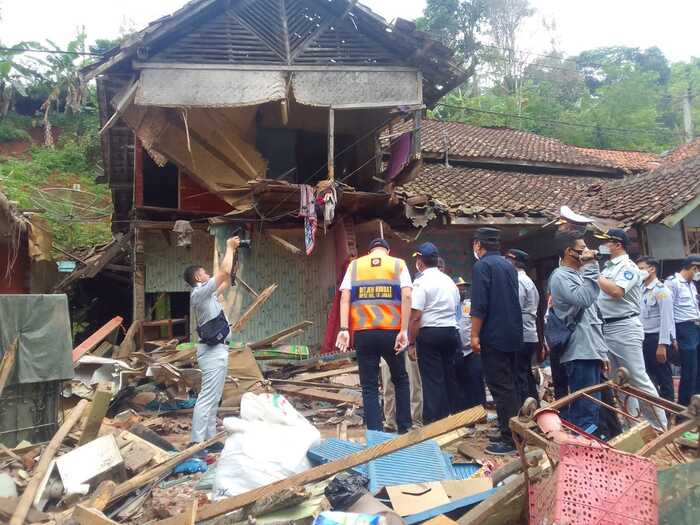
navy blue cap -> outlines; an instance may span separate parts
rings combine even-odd
[[[690,255],[684,259],[682,266],[682,268],[688,268],[695,265],[700,265],[700,255],[697,255],[693,254],[695,255]]]
[[[437,248],[432,242],[426,242],[418,246],[417,250],[414,254],[414,256],[427,257],[436,257],[440,254]]]
[[[376,247],[381,247],[386,249],[389,250],[390,248],[389,244],[385,239],[381,238],[375,238],[370,242],[369,246],[369,250],[371,250]]]
[[[595,234],[595,237],[607,241],[612,241],[621,243],[624,247],[628,246],[630,241],[628,236],[626,232],[622,229],[618,228],[611,228],[604,234]]]
[[[506,256],[524,265],[528,263],[529,259],[529,255],[525,251],[517,249],[511,249],[507,251]]]
[[[473,240],[485,242],[500,242],[500,230],[494,228],[490,228],[484,227],[476,230],[474,235]]]

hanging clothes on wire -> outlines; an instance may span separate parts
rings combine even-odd
[[[300,207],[299,216],[304,218],[304,231],[306,254],[311,255],[315,246],[315,239],[318,221],[316,214],[316,202],[313,187],[306,185],[301,185]]]

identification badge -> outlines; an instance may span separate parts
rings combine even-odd
[[[372,258],[371,261],[371,266],[373,267],[377,267],[381,266],[381,259],[379,258]]]

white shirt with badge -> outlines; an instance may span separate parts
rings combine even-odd
[[[606,263],[600,275],[609,279],[624,290],[623,298],[617,299],[600,290],[598,301],[598,305],[604,319],[617,318],[639,315],[640,311],[641,289],[642,280],[640,270],[627,254],[623,254],[612,259]]]
[[[673,312],[675,323],[700,320],[700,313],[696,297],[697,291],[693,281],[686,281],[679,272],[665,281],[665,284],[671,292],[673,303]]]
[[[460,296],[458,288],[448,275],[433,267],[425,270],[413,283],[412,302],[412,309],[418,310],[422,312],[420,323],[420,328],[435,327],[457,327],[457,309],[460,304]]]

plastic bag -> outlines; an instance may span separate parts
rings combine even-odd
[[[332,509],[338,511],[345,511],[364,495],[369,493],[366,488],[369,483],[369,479],[365,476],[361,474],[340,474],[332,480],[325,490],[324,493],[330,504]]]
[[[213,492],[213,500],[230,497],[279,480],[311,468],[311,465],[306,457],[308,449],[320,441],[320,432],[295,410],[293,406],[282,396],[277,394],[261,394],[245,393],[241,400],[241,418],[232,417],[224,419],[224,427],[230,433],[217,463]]]

